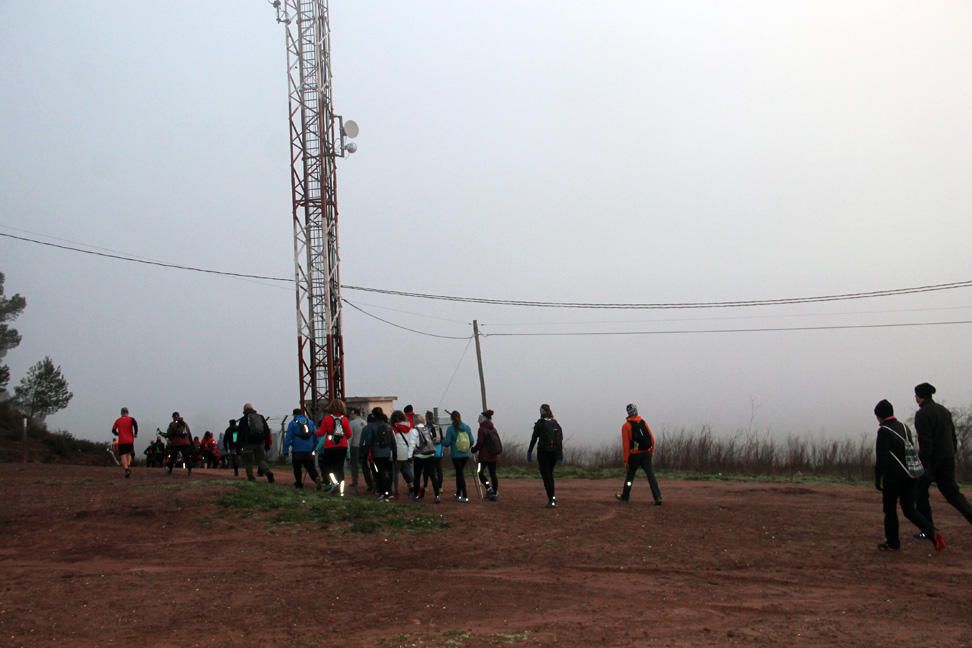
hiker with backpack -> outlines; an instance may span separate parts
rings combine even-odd
[[[392,478],[392,495],[396,500],[399,496],[399,474],[405,481],[409,496],[414,495],[414,479],[412,454],[417,442],[417,435],[412,425],[403,411],[396,410],[392,413],[390,422],[393,432],[393,436],[396,446],[396,455],[393,461]]]
[[[415,491],[412,498],[417,502],[424,498],[427,487],[419,485],[424,476],[426,483],[431,479],[434,495],[434,503],[438,505],[441,501],[440,494],[442,482],[441,473],[436,474],[436,439],[434,427],[427,424],[421,416],[417,415],[415,419],[416,423],[415,430],[417,437],[416,446],[413,454]]]
[[[374,487],[372,474],[370,470],[366,469],[363,464],[360,449],[362,434],[367,422],[361,418],[361,412],[357,407],[351,407],[348,413],[351,433],[349,461],[351,470],[351,488],[356,490],[358,485],[358,473],[360,468],[367,486],[367,492],[372,492]]]
[[[434,461],[431,465],[431,473],[428,469],[422,476],[422,488],[427,490],[430,479],[435,478],[437,479],[441,488],[443,482],[442,459],[443,450],[442,446],[443,438],[443,431],[435,419],[435,414],[431,411],[427,411],[425,415],[425,424],[429,435],[432,439],[435,450],[434,457]]]
[[[329,492],[337,491],[339,496],[344,496],[345,484],[344,464],[348,453],[348,445],[352,435],[352,430],[346,414],[346,405],[341,399],[333,399],[328,406],[328,413],[323,416],[316,433],[319,438],[316,450],[321,457],[322,476],[326,476],[328,480],[327,488]]]
[[[532,464],[534,447],[537,449],[537,459],[540,472],[548,499],[547,508],[556,508],[557,502],[555,491],[554,470],[557,463],[563,461],[563,431],[555,417],[549,404],[541,404],[540,409],[540,417],[535,424],[528,450],[527,457],[528,462]]]
[[[138,432],[138,426],[136,420],[130,416],[127,407],[122,407],[120,411],[120,416],[114,423],[112,429],[112,434],[117,437],[118,447],[118,455],[120,460],[120,464],[123,468],[125,478],[130,478],[131,472],[130,466],[134,456],[134,440],[137,436]]]
[[[194,450],[192,443],[190,428],[179,412],[173,412],[171,421],[165,435],[169,444],[169,449],[166,468],[167,474],[171,474],[175,463],[176,454],[180,455],[186,465],[188,476],[191,476]]]
[[[915,447],[911,430],[895,418],[892,403],[882,399],[874,408],[874,413],[879,423],[876,438],[875,488],[882,493],[885,542],[878,545],[879,551],[896,551],[900,550],[899,523],[896,510],[899,503],[904,516],[920,529],[924,537],[934,543],[936,551],[944,550],[944,541],[928,519],[915,509],[914,498],[916,481],[924,472]]]
[[[238,420],[239,435],[244,466],[248,481],[256,481],[252,471],[255,463],[258,467],[259,473],[265,476],[268,483],[274,483],[274,475],[267,461],[266,454],[270,449],[272,441],[270,428],[265,418],[255,410],[252,404],[246,403],[243,407],[243,416]]]
[[[626,408],[627,418],[621,429],[623,454],[626,473],[623,491],[615,496],[619,502],[628,502],[635,474],[639,468],[643,470],[648,480],[656,507],[662,505],[662,496],[652,466],[652,456],[655,450],[655,439],[650,429],[646,423],[638,414],[638,410],[636,404],[628,404]]]
[[[373,470],[375,477],[375,490],[380,501],[389,501],[391,497],[391,479],[392,463],[396,453],[396,446],[393,436],[393,431],[381,407],[374,407],[371,413],[370,420],[363,432],[361,446],[362,460],[368,464],[368,470]]]
[[[914,388],[916,402],[919,406],[919,410],[915,415],[914,422],[918,439],[920,458],[926,472],[918,479],[916,501],[916,509],[933,524],[933,519],[929,498],[930,485],[934,482],[946,501],[962,514],[968,522],[972,524],[972,506],[962,494],[955,479],[956,457],[958,443],[953,419],[949,410],[932,399],[937,389],[929,383],[921,383]]]
[[[499,456],[502,452],[502,442],[492,420],[495,411],[489,409],[481,413],[478,420],[480,426],[478,431],[476,444],[471,448],[471,452],[478,455],[477,460],[477,475],[486,490],[485,499],[492,501],[498,501],[498,479],[496,469]]]
[[[295,480],[295,489],[303,489],[303,470],[307,471],[308,475],[315,484],[319,491],[322,487],[322,481],[315,466],[314,455],[314,449],[317,445],[316,430],[313,421],[304,415],[300,408],[294,408],[292,412],[293,417],[287,429],[282,450],[282,456],[292,454],[292,464]]]
[[[458,411],[454,411],[450,413],[452,423],[448,428],[442,445],[449,448],[455,472],[456,489],[455,498],[459,503],[468,503],[469,501],[464,471],[471,455],[472,441],[472,433],[470,427],[462,422],[461,415]]]
[[[223,447],[225,454],[229,457],[229,461],[232,466],[235,476],[239,475],[241,444],[238,425],[236,419],[229,419],[228,427],[225,431],[223,437]]]

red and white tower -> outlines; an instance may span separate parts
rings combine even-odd
[[[277,12],[277,21],[285,25],[287,57],[291,154],[292,210],[294,238],[298,357],[301,404],[316,417],[330,399],[345,397],[344,357],[342,327],[342,304],[340,288],[336,159],[356,151],[355,144],[346,140],[357,136],[357,125],[333,113],[328,0],[278,0],[272,3]]]

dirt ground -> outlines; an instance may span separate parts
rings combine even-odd
[[[870,489],[846,486],[662,481],[665,506],[654,507],[643,480],[636,483],[632,504],[622,505],[612,499],[616,483],[562,480],[558,485],[559,509],[547,510],[540,480],[504,480],[499,503],[390,504],[438,509],[451,527],[431,533],[338,534],[311,527],[280,527],[217,506],[215,487],[169,488],[188,478],[140,468],[127,482],[118,468],[2,464],[0,476],[0,644],[12,646],[320,646],[698,646],[715,645],[972,646],[972,528],[936,494],[933,505],[948,546],[942,554],[911,538],[912,527],[902,522],[903,548],[899,554],[878,553],[874,546],[882,539],[880,495]],[[227,476],[226,471],[195,471],[194,482]]]

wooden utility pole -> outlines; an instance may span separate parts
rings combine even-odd
[[[473,320],[473,329],[475,341],[478,368],[481,391],[482,409],[484,413],[487,409],[487,400],[480,344],[480,336],[478,324],[478,320]]]
[[[23,452],[22,463],[26,464],[28,461],[28,417],[23,415],[22,422],[22,432]]]

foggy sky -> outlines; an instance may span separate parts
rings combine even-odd
[[[359,152],[338,164],[343,284],[511,299],[653,302],[755,299],[853,292],[969,280],[972,215],[972,5],[955,2],[392,2],[332,0],[334,107],[360,124]],[[0,2],[0,231],[65,239],[163,261],[275,276],[293,276],[284,37],[267,2]],[[487,387],[497,426],[508,439],[526,439],[541,402],[550,402],[574,444],[612,440],[632,400],[659,435],[708,423],[725,435],[750,426],[767,433],[842,436],[873,432],[873,403],[888,397],[905,417],[914,410],[912,386],[930,380],[948,405],[972,404],[968,325],[946,327],[618,337],[485,337],[483,343]],[[16,324],[24,341],[6,357],[15,382],[45,354],[61,365],[76,398],[52,424],[101,441],[124,404],[147,430],[164,426],[177,408],[196,432],[221,430],[247,400],[269,416],[289,412],[298,398],[294,297],[291,287],[127,264],[0,239],[0,264],[9,294],[25,294],[29,306]],[[345,291],[349,301],[398,324],[438,334],[468,336],[475,317],[486,332],[629,331],[815,326],[972,319],[972,292],[965,290],[821,305],[662,312],[545,311],[413,300]],[[463,341],[429,338],[396,329],[348,309],[344,314],[348,393],[399,396],[399,406],[458,408],[472,421],[480,407],[474,350]],[[443,394],[465,348],[455,382]]]

